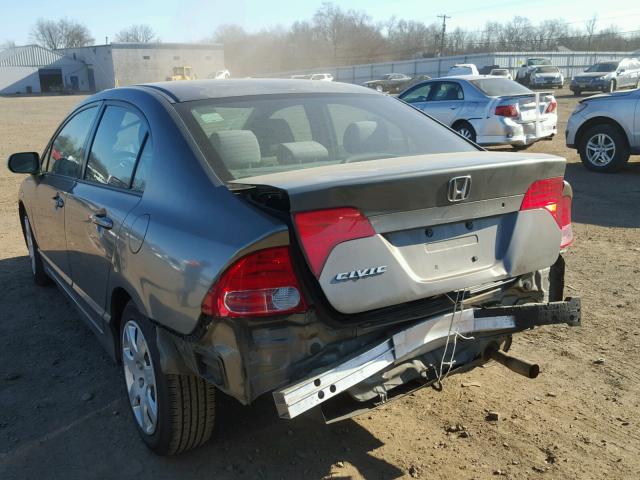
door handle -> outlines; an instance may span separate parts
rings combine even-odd
[[[448,107],[452,110],[455,110],[459,107],[455,106],[457,107]]]
[[[55,208],[62,208],[64,205],[64,201],[62,197],[60,195],[58,191],[55,196],[51,198],[55,201]]]
[[[91,222],[105,229],[109,230],[113,228],[113,222],[110,218],[106,216],[106,211],[100,210],[95,213],[89,216]]]

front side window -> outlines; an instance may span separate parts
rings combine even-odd
[[[130,110],[119,106],[107,106],[101,119],[90,152],[84,179],[97,183],[105,184],[121,188],[129,188],[138,155],[147,133],[146,125],[138,115]]]
[[[207,158],[209,164],[220,179],[227,181],[248,177],[347,163],[425,154],[476,151],[475,147],[427,116],[395,98],[381,95],[321,93],[315,94],[263,95],[244,97],[210,99],[180,103],[176,107]]]
[[[413,89],[403,96],[400,96],[402,100],[408,103],[413,103],[426,102],[429,96],[430,91],[432,87],[433,83],[429,83],[417,87]]]
[[[459,83],[451,82],[441,82],[436,86],[431,98],[432,101],[444,101],[463,100],[464,98],[462,88]]]
[[[97,105],[81,111],[68,121],[56,137],[52,144],[47,167],[48,172],[75,178],[79,177],[84,156],[84,149],[87,138],[98,110]]]

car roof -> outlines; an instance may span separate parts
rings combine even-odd
[[[355,85],[338,82],[322,82],[300,79],[282,79],[252,78],[253,79],[203,80],[195,80],[160,82],[137,85],[136,87],[147,88],[163,92],[175,102],[182,102],[218,98],[236,97],[256,95],[288,94],[323,93],[340,94],[344,93],[371,94],[380,94],[370,89]]]

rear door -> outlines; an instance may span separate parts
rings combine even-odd
[[[451,125],[454,120],[462,109],[464,105],[464,95],[462,87],[458,82],[450,81],[442,81],[435,84],[430,91],[430,95],[425,105],[424,111],[428,113],[434,117],[447,125]]]
[[[134,180],[136,166],[150,155],[151,143],[147,122],[139,111],[128,105],[114,102],[107,103],[102,112],[90,149],[83,176],[68,194],[67,203],[66,230],[70,269],[73,281],[73,288],[97,327],[102,330],[101,319],[105,311],[108,279],[112,263],[118,260],[114,256],[120,229],[127,215],[140,199]]]
[[[35,201],[31,213],[33,226],[40,251],[59,279],[69,284],[71,283],[65,231],[64,227],[67,197],[68,193],[73,187],[80,173],[90,131],[99,110],[99,105],[93,104],[72,115],[63,125],[54,138],[43,160],[42,169],[44,173],[36,178]]]

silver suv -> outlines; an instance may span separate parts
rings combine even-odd
[[[601,172],[612,172],[621,169],[627,162],[631,154],[640,154],[640,89],[630,91],[611,93],[588,98],[581,101],[571,115],[567,123],[566,136],[566,142],[568,147],[577,149],[584,165],[591,170]]]
[[[640,60],[633,58],[629,58],[618,61],[610,61],[597,63],[588,68],[583,72],[573,77],[570,84],[570,88],[577,97],[586,91],[593,91],[612,92],[621,88],[638,88],[640,85]]]

